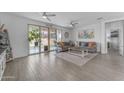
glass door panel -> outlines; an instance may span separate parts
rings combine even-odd
[[[50,32],[50,50],[53,51],[51,50],[56,50],[56,46],[55,42],[57,42],[57,33],[56,29],[52,29]]]
[[[49,29],[46,27],[41,27],[41,52],[44,52],[49,50],[48,37],[49,39]]]
[[[28,25],[29,30],[28,33],[29,47],[29,54],[35,54],[40,52],[39,44],[40,36],[39,30],[40,32],[39,27],[40,26]]]
[[[61,33],[61,30],[58,30],[57,28],[57,42],[61,42],[62,37]]]

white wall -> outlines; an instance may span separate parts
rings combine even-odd
[[[27,56],[29,52],[29,47],[28,43],[29,45],[28,38],[28,24],[33,24],[37,25],[46,26],[46,24],[36,21],[21,17],[13,15],[6,13],[0,13],[0,22],[3,24],[5,24],[5,28],[8,29],[9,36],[10,38],[10,42],[12,47],[13,57],[15,58]],[[64,40],[64,37],[61,38]],[[70,30],[65,30],[68,31]]]
[[[80,41],[89,42],[93,41],[98,43],[98,45],[97,50],[100,51],[100,44],[101,40],[101,36],[100,32],[101,34],[100,24],[98,23],[96,24],[94,24],[83,27],[78,27],[80,28],[76,29],[75,30],[73,33],[73,38],[74,36],[73,40],[76,41]],[[78,39],[78,32],[81,31],[85,30],[86,29],[94,29],[95,37],[94,39]]]

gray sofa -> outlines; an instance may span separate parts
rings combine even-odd
[[[71,41],[67,42],[57,42],[57,51],[60,52],[64,52],[69,50],[67,49],[75,46],[73,42]]]
[[[79,42],[79,47],[82,48],[89,50],[88,51],[88,52],[93,53],[97,52],[97,43],[95,42]]]
[[[79,47],[75,47],[75,44],[72,42],[58,42],[57,45],[57,52],[63,52],[68,51],[69,48],[74,48],[76,50],[80,50],[84,49],[88,50],[89,53],[96,53],[97,51],[97,43],[95,42],[79,42]]]

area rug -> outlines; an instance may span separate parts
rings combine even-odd
[[[81,54],[75,55],[71,54],[67,52],[60,52],[62,53],[57,53],[56,56],[57,57],[62,59],[68,62],[74,63],[75,64],[79,66],[82,66],[83,65],[98,55],[97,53],[88,53],[88,55],[84,57],[83,58]]]

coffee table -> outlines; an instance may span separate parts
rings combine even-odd
[[[68,48],[68,52],[66,53],[70,53],[69,54],[77,56],[84,57],[88,55],[88,49],[80,48]]]

